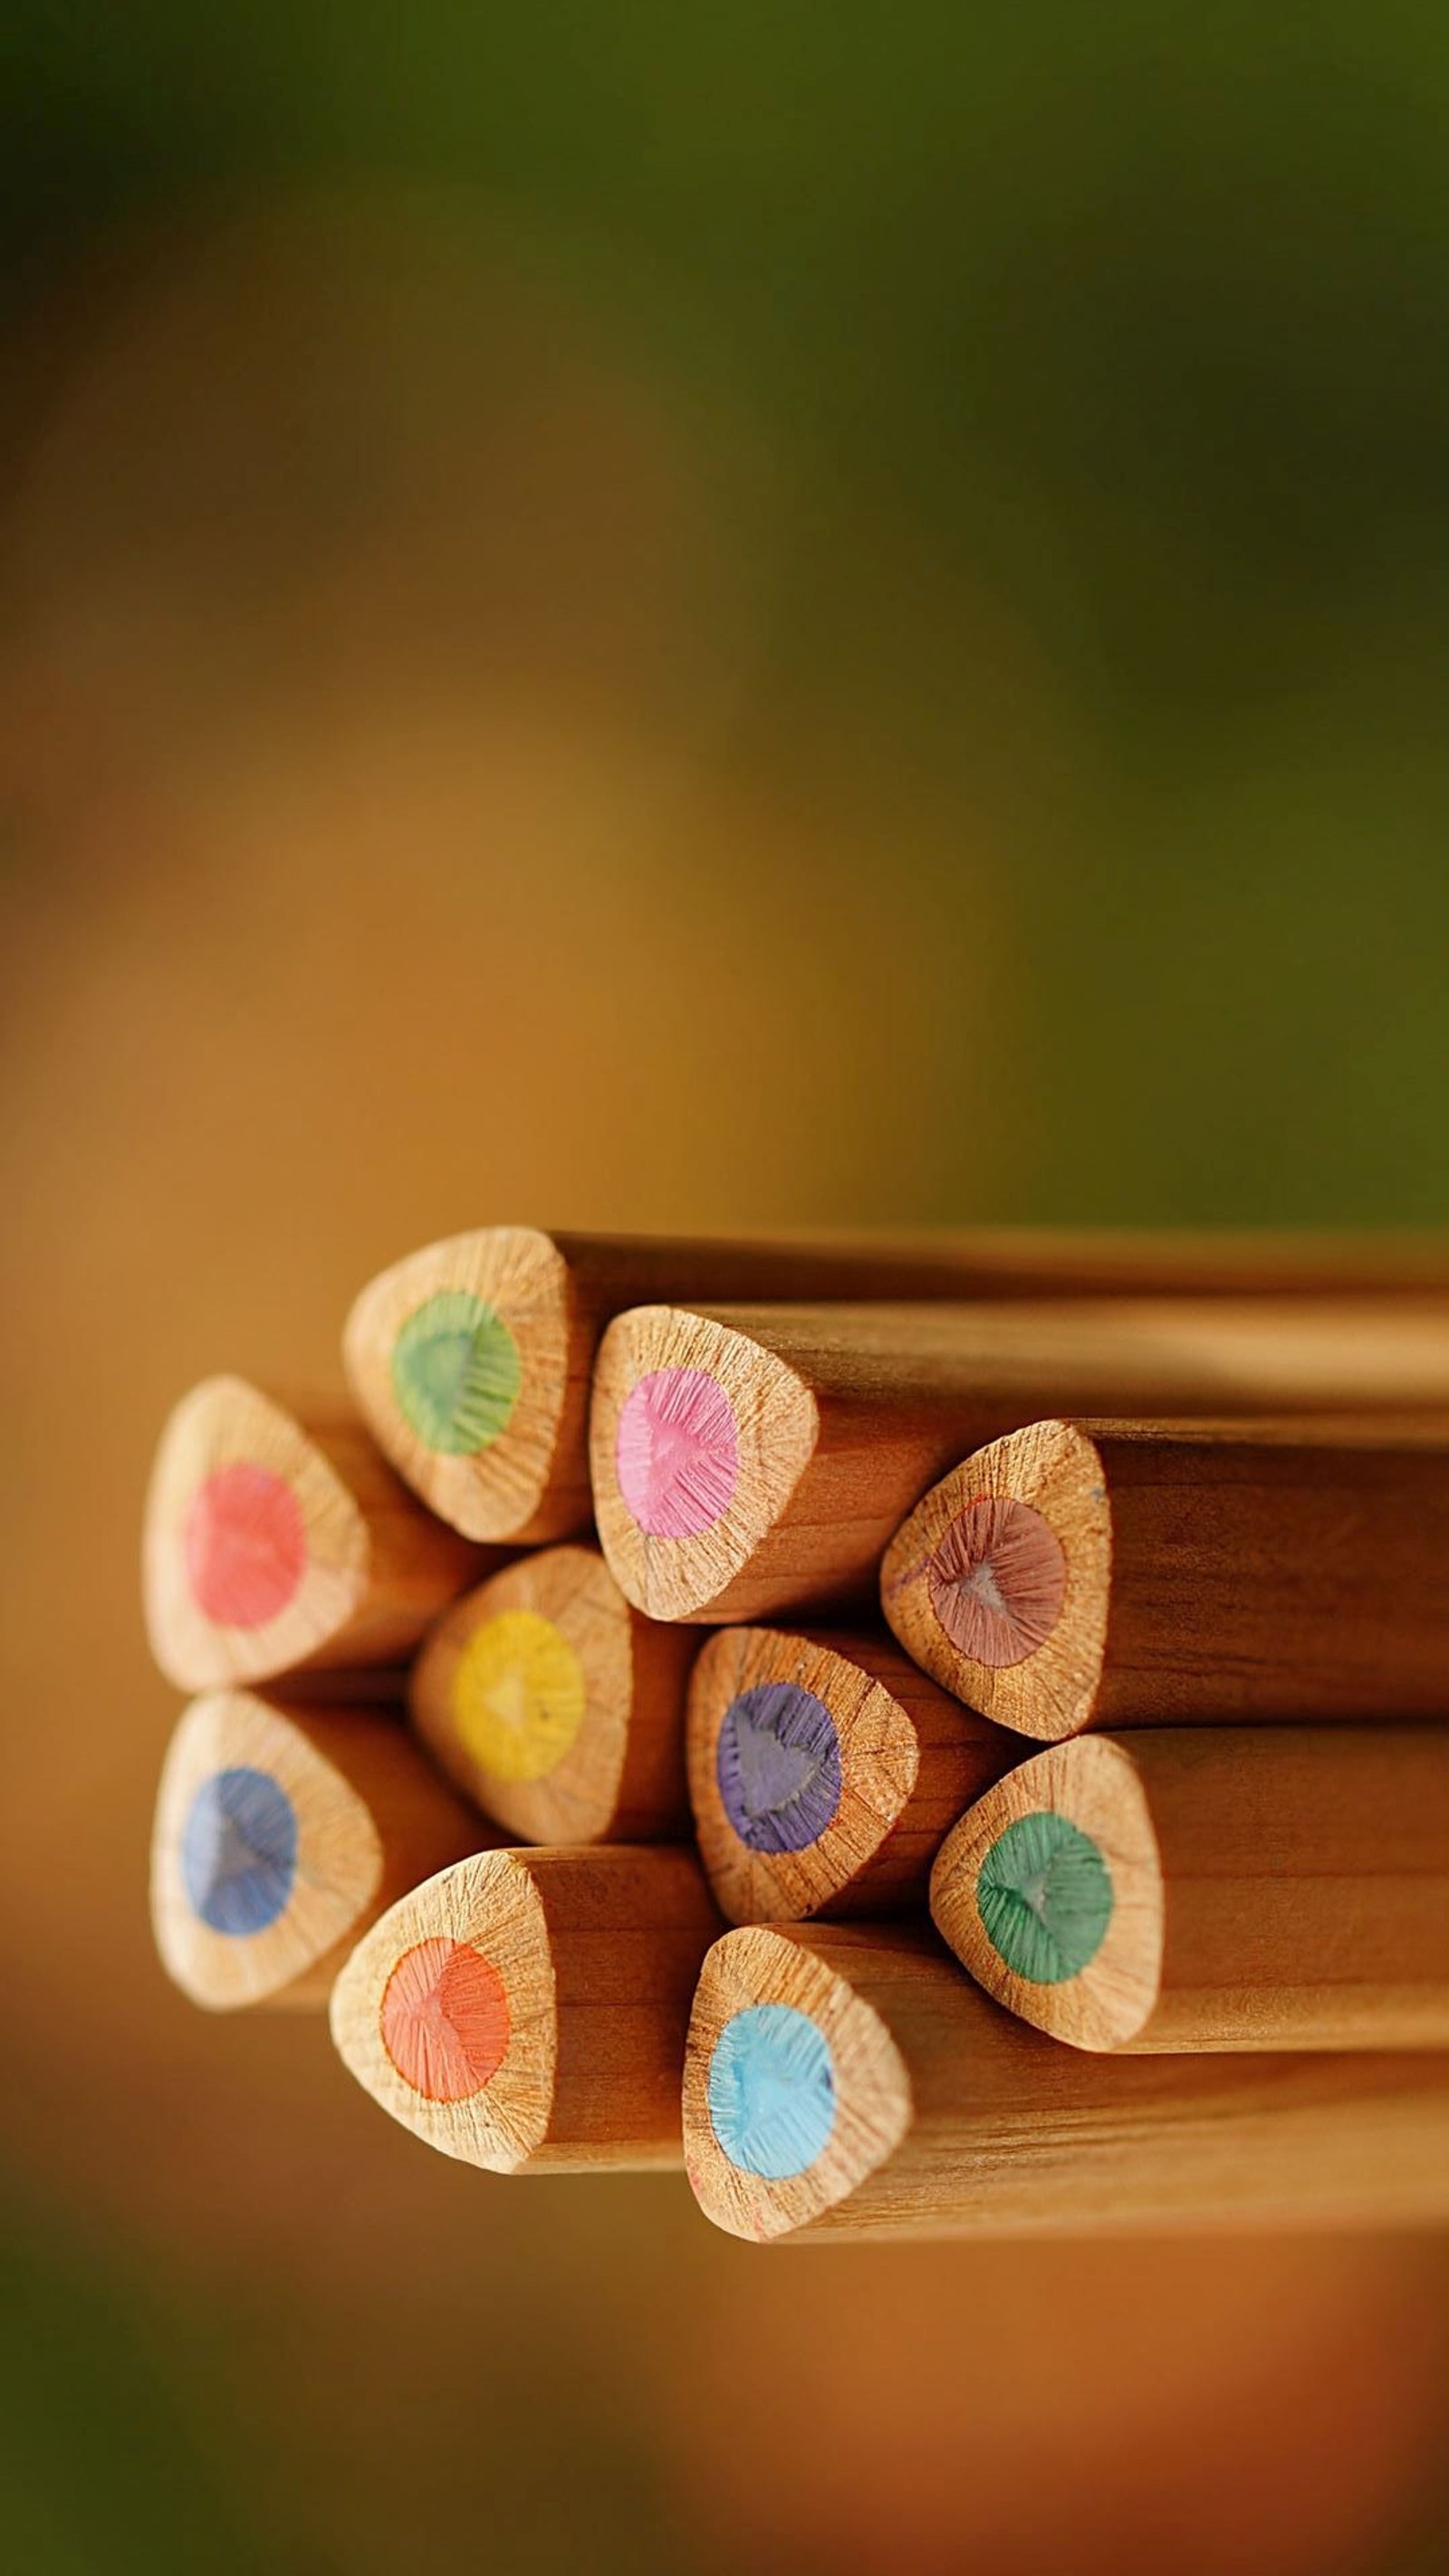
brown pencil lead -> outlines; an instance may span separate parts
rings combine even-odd
[[[1092,1726],[1449,1714],[1449,1595],[1438,1576],[1449,1547],[1449,1420],[1432,1412],[1416,1420],[1039,1421],[993,1442],[944,1476],[904,1522],[883,1558],[880,1595],[888,1622],[913,1658],[965,1703],[1037,1740],[1056,1741]]]
[[[921,1495],[968,1451],[1068,1404],[1078,1410],[1207,1416],[1303,1409],[1356,1414],[1449,1402],[1449,1307],[1186,1299],[1037,1305],[642,1306],[615,1319],[599,1346],[590,1429],[599,1541],[627,1598],[656,1618],[729,1622],[857,1599],[878,1580],[881,1555]],[[1004,1527],[979,1531],[956,1585],[964,1613],[1007,1654],[1050,1617],[1057,1576],[1051,1539],[1023,1513],[1007,1513]]]

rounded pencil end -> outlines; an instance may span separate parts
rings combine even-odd
[[[690,2025],[684,2083],[685,2158],[691,2185],[706,2216],[725,2231],[757,2243],[787,2237],[841,2212],[861,2183],[893,2154],[910,2124],[913,2102],[907,2069],[881,2019],[841,1974],[787,1931],[748,1927],[728,1933],[706,1955]]]
[[[1005,1727],[1050,1743],[1075,1734],[1092,1720],[1105,1652],[1111,1557],[1111,1510],[1100,1456],[1091,1439],[1071,1423],[1044,1420],[997,1440],[942,1478],[902,1525],[882,1561],[881,1602],[887,1622],[913,1659],[957,1698]]]
[[[412,1672],[409,1693],[413,1722],[443,1768],[491,1818],[522,1840],[543,1844],[592,1843],[612,1833],[628,1752],[634,1685],[633,1614],[596,1548],[565,1544],[523,1558],[459,1601],[431,1633]]]
[[[1091,1736],[1050,1749],[1004,1777],[969,1810],[943,1844],[931,1878],[931,1909],[938,1931],[979,1984],[1018,2017],[1081,2049],[1103,2052],[1132,2047],[1152,2015],[1160,1987],[1164,1932],[1163,1882],[1156,1837],[1131,1752],[1111,1738]]]
[[[536,2154],[549,2130],[557,2057],[555,1979],[545,1910],[532,1876],[508,1851],[473,1855],[436,1874],[395,1904],[359,1943],[336,1980],[330,2010],[333,2041],[350,2072],[392,2117],[447,2155],[491,2171],[515,2172]]]
[[[567,1264],[549,1235],[531,1227],[494,1227],[465,1233],[426,1247],[381,1273],[358,1295],[344,1329],[343,1356],[349,1383],[371,1431],[388,1460],[439,1517],[473,1541],[541,1540],[566,1534],[587,1519],[587,1501],[572,1473],[560,1485],[556,1474],[575,1367]]]
[[[615,1319],[602,1339],[595,1373],[590,1442],[596,1514],[604,1553],[625,1597],[656,1620],[716,1619],[742,1615],[753,1577],[750,1571],[815,1448],[819,1420],[813,1394],[787,1363],[750,1336],[705,1314],[670,1306],[638,1307]]]
[[[914,1789],[920,1761],[915,1731],[888,1689],[846,1653],[797,1634],[761,1628],[730,1628],[712,1637],[695,1665],[686,1720],[691,1794],[701,1854],[720,1909],[733,1924],[802,1921],[852,1903],[852,1890],[891,1832]]]
[[[329,1641],[346,1626],[367,1581],[371,1546],[363,1514],[319,1446],[285,1408],[237,1377],[204,1380],[173,1409],[158,1444],[146,1509],[143,1555],[144,1603],[152,1650],[161,1669],[181,1688],[194,1691],[273,1678],[324,1656]]]
[[[319,1748],[304,1720],[249,1692],[229,1690],[195,1700],[172,1737],[158,1795],[152,1847],[151,1902],[156,1945],[170,1977],[198,2004],[217,2011],[278,2001],[310,2001],[326,1989],[336,1954],[356,1933],[381,1885],[384,1853],[373,1818],[362,1798]]]

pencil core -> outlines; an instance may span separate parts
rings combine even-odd
[[[816,1842],[834,1820],[841,1797],[842,1767],[837,1729],[824,1702],[796,1683],[771,1682],[745,1690],[727,1708],[719,1729],[716,1759],[718,1789],[729,1822],[738,1838],[757,1853],[799,1852]]]
[[[213,1625],[251,1630],[266,1626],[286,1609],[297,1592],[308,1562],[304,1514],[288,1480],[250,1461],[234,1460],[205,1476],[192,1495],[183,1521],[182,1542],[186,1579],[197,1607]]]
[[[479,1626],[460,1655],[452,1686],[453,1717],[460,1740],[482,1769],[506,1781],[541,1779],[556,1767],[573,1745],[585,1716],[587,1693],[581,1658],[553,1621],[536,1612],[522,1609],[502,1612]]]
[[[723,2154],[737,2169],[775,2182],[801,2175],[816,2161],[830,2140],[835,2120],[835,2079],[832,2052],[824,2034],[810,2016],[788,2005],[763,2004],[742,2009],[723,2025],[710,2060],[707,2091],[710,2123]]]
[[[1066,1590],[1066,1563],[1061,1544],[1047,1520],[1031,1506],[1006,1496],[984,1495],[970,1501],[956,1515],[928,1561],[928,1585],[934,1616],[954,1647],[971,1660],[994,1669],[1024,1662],[1049,1638],[1062,1611]]]
[[[711,1527],[733,1502],[739,1471],[738,1433],[733,1408],[721,1385],[706,1371],[695,1368],[663,1368],[640,1378],[620,1410],[615,1443],[616,1473],[621,1494],[636,1524],[648,1537],[691,1538]]]
[[[475,1948],[442,1936],[420,1941],[401,1956],[389,1977],[380,2006],[379,2025],[384,2048],[396,2071],[413,2090],[433,2102],[457,2103],[483,2090],[497,2072],[509,2045],[511,2022],[506,1987],[492,1963]]]
[[[181,1848],[182,1879],[192,1911],[214,1932],[231,1936],[249,1936],[265,1930],[285,1912],[294,1882],[298,1842],[297,1818],[291,1800],[270,1774],[249,1766],[228,1768],[204,1780],[195,1794],[184,1826]]]
[[[1010,1970],[1032,1984],[1060,1984],[1082,1972],[1094,1958],[1106,1934],[1113,1911],[1113,1883],[1097,1843],[1064,1817],[1045,1808],[1021,1817],[1007,1827],[982,1857],[976,1884],[976,1905],[989,1942]]]
[[[443,1290],[429,1297],[408,1316],[397,1335],[391,1357],[391,1381],[398,1406],[412,1431],[431,1450],[446,1456],[472,1456],[487,1448],[507,1428],[520,1392],[522,1365],[518,1344],[506,1323],[484,1299],[464,1290]]]

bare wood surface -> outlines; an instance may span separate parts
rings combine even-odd
[[[1360,1295],[1389,1300],[1449,1293],[1449,1239],[1410,1235],[1151,1234],[993,1229],[941,1234],[710,1240],[553,1233],[530,1227],[496,1226],[471,1230],[417,1250],[372,1280],[354,1303],[343,1341],[348,1380],[378,1442],[397,1470],[442,1518],[476,1540],[538,1543],[579,1533],[590,1519],[587,1423],[590,1384],[599,1337],[610,1319],[631,1307],[661,1301],[742,1302],[827,1299],[1056,1298],[1109,1295]],[[509,1418],[482,1445],[440,1450],[409,1416],[393,1370],[400,1335],[431,1299],[474,1298],[510,1337],[517,1362],[517,1388]]]
[[[701,1855],[725,1919],[738,1924],[900,1911],[924,1901],[933,1856],[963,1808],[1023,1752],[1013,1739],[963,1709],[881,1635],[726,1628],[711,1635],[695,1667],[687,1704],[690,1788]]]
[[[1063,2047],[1005,2013],[967,1979],[927,1932],[899,1925],[842,1924],[739,1929],[728,1934],[707,1957],[689,2033],[684,2097],[687,2172],[706,2215],[727,2231],[755,2242],[1308,2228],[1423,2226],[1449,2216],[1449,2057],[1435,2054],[1090,2057]],[[827,2145],[804,2170],[778,2179],[741,2169],[722,2151],[710,2111],[711,2068],[723,2032],[735,2017],[764,2004],[802,2013],[830,2048],[833,2123]],[[779,2101],[762,2109],[778,2136]]]
[[[596,1547],[567,1543],[528,1554],[453,1605],[428,1637],[410,1676],[409,1703],[415,1727],[447,1775],[510,1835],[537,1844],[678,1840],[689,1830],[684,1741],[685,1684],[699,1641],[692,1632],[650,1621],[626,1602]]]
[[[143,1552],[144,1605],[153,1653],[168,1678],[188,1691],[275,1679],[317,1670],[397,1665],[451,1599],[502,1559],[470,1545],[427,1513],[386,1464],[346,1402],[309,1402],[294,1411],[236,1377],[217,1377],[198,1384],[172,1411],[158,1444],[146,1506]],[[210,1500],[210,1589],[198,1570],[198,1518]]]
[[[1058,1413],[1216,1417],[1297,1410],[1355,1415],[1449,1405],[1449,1317],[1440,1306],[1184,1300],[1010,1306],[644,1307],[618,1317],[600,1343],[590,1437],[599,1540],[625,1595],[656,1618],[741,1621],[860,1597],[901,1521],[931,1485],[967,1453],[1027,1423]]]
[[[402,1900],[361,1943],[336,1982],[331,2013],[334,2042],[352,2073],[392,2116],[442,2152],[495,2172],[653,2168],[681,2163],[680,2086],[685,2029],[700,1963],[721,1925],[693,1851],[659,1846],[602,1846],[591,1850],[499,1850],[445,1871]]]
[[[173,1734],[160,1783],[153,1830],[150,1897],[154,1935],[166,1971],[194,2002],[217,2011],[256,2005],[321,2008],[343,1959],[366,1928],[411,1885],[492,1840],[489,1830],[437,1777],[395,1716],[368,1704],[320,1707],[235,1688],[194,1700]],[[270,1783],[285,1801],[295,1839],[293,1866],[276,1870],[273,1893],[240,1917],[226,1905],[227,1881],[266,1866],[267,1851],[248,1847],[244,1821],[229,1821],[224,1810],[196,1818],[197,1800],[228,1774]],[[195,1901],[204,1892],[213,1900],[210,1911],[234,1927],[220,1930]]]
[[[1440,1415],[1415,1424],[1039,1422],[995,1442],[950,1472],[905,1521],[883,1560],[881,1602],[902,1645],[948,1690],[1005,1725],[1050,1742],[1088,1727],[1449,1715],[1449,1426]]]
[[[1079,2048],[1154,2051],[1449,2048],[1449,1732],[1434,1727],[1325,1728],[1142,1730],[1122,1739],[1097,1734],[1052,1747],[1001,1780],[963,1817],[943,1846],[932,1880],[932,1912],[940,1933],[980,1983],[1015,2013]]]

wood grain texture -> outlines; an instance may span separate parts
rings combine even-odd
[[[943,1472],[989,1440],[1055,1412],[1213,1416],[1306,1410],[1355,1414],[1449,1403],[1449,1316],[1441,1306],[1187,1300],[1039,1305],[638,1308],[615,1319],[600,1344],[590,1433],[599,1539],[624,1594],[653,1617],[734,1622],[856,1599],[874,1585],[879,1559],[905,1515]],[[725,1400],[734,1426],[726,1438],[672,1420],[668,1389],[709,1382]]]
[[[1227,1728],[1084,1737],[1037,1755],[985,1794],[948,1837],[935,1867],[930,1901],[937,1928],[972,1974],[1006,2007],[1076,2048],[1143,2051],[1449,2048],[1449,1733],[1430,1727],[1247,1729]],[[1082,1935],[1081,1868],[1107,1897]],[[1041,1819],[1072,1829],[1049,1854]],[[1058,1909],[1066,1920],[1066,1954],[1054,1939]]]
[[[406,1890],[447,1863],[494,1840],[486,1826],[439,1780],[395,1716],[370,1705],[314,1707],[273,1694],[226,1689],[199,1698],[185,1711],[168,1748],[155,1810],[151,1863],[151,1912],[156,1944],[168,1973],[192,2000],[213,2011],[251,2006],[321,2008],[342,1960],[369,1925]],[[226,1905],[269,1858],[261,1839],[249,1844],[244,1809],[239,1821],[203,1804],[228,1776],[267,1794],[288,1838],[260,1904]]]
[[[363,1426],[344,1403],[310,1402],[294,1410],[229,1375],[203,1381],[176,1406],[162,1432],[147,1497],[143,1549],[144,1604],[152,1650],[168,1678],[187,1691],[296,1676],[313,1671],[395,1665],[404,1659],[449,1601],[504,1558],[471,1546],[425,1511],[383,1461]],[[206,1550],[198,1557],[197,1514],[230,1480],[231,1496],[205,1525]],[[280,1534],[259,1517],[268,1508],[283,1516]]]
[[[882,1636],[731,1627],[711,1636],[694,1670],[687,1703],[690,1791],[701,1855],[721,1911],[734,1924],[901,1911],[924,1900],[933,1856],[959,1813],[1022,1752],[1013,1739],[965,1711]]]
[[[567,1544],[532,1552],[453,1605],[427,1639],[410,1676],[409,1703],[414,1725],[443,1770],[488,1814],[515,1838],[541,1844],[678,1840],[689,1830],[684,1741],[686,1683],[699,1641],[691,1631],[652,1622],[626,1602],[596,1547]]]
[[[679,2100],[685,2028],[702,1958],[721,1924],[693,1852],[661,1846],[605,1846],[590,1850],[516,1850],[492,1852],[443,1872],[395,1906],[361,1943],[337,1980],[331,2014],[333,2037],[347,2067],[390,2115],[444,2153],[495,2172],[676,2167],[682,2159]],[[404,2073],[386,2037],[393,1980],[422,1954],[429,1975],[415,2008],[445,2069],[470,2042],[461,2014],[451,2018],[439,1976],[460,1958],[483,1960],[505,2000],[499,2047],[473,2066],[475,2079],[441,2077],[429,2092]]]
[[[1090,2057],[1065,2048],[1005,2013],[967,1979],[926,1931],[900,1925],[836,1924],[732,1930],[707,1957],[690,2027],[683,2098],[687,2172],[705,2214],[728,2232],[755,2242],[1264,2229],[1425,2226],[1449,2216],[1449,2058],[1436,2054]],[[805,2014],[825,2037],[832,2057],[834,2117],[830,2141],[807,2169],[779,2180],[739,2169],[721,2150],[710,2114],[710,2067],[730,2020],[763,2004]]]
[[[890,1625],[914,1659],[966,1703],[1043,1742],[1098,1726],[1449,1715],[1449,1425],[1441,1414],[1413,1424],[1294,1421],[1274,1423],[1039,1422],[995,1442],[949,1473],[904,1522],[883,1561],[881,1599]],[[963,1621],[984,1582],[997,1595],[1014,1584],[1011,1527],[996,1545],[977,1539],[985,1499],[1040,1518],[1060,1554],[1063,1580],[1055,1615],[1004,1644]]]
[[[370,1281],[353,1305],[344,1336],[344,1363],[358,1403],[387,1458],[439,1516],[475,1540],[539,1543],[580,1533],[590,1518],[587,1423],[590,1384],[599,1337],[610,1319],[632,1307],[662,1301],[750,1302],[813,1299],[1058,1298],[1112,1294],[1359,1294],[1385,1299],[1449,1292],[1449,1240],[1418,1236],[1164,1235],[997,1230],[926,1236],[701,1240],[552,1233],[526,1226],[475,1228],[415,1252]],[[400,1393],[395,1366],[400,1340],[432,1300],[474,1299],[503,1334],[498,1346],[516,1373],[475,1428],[488,1436],[440,1449],[435,1421],[420,1428]]]

